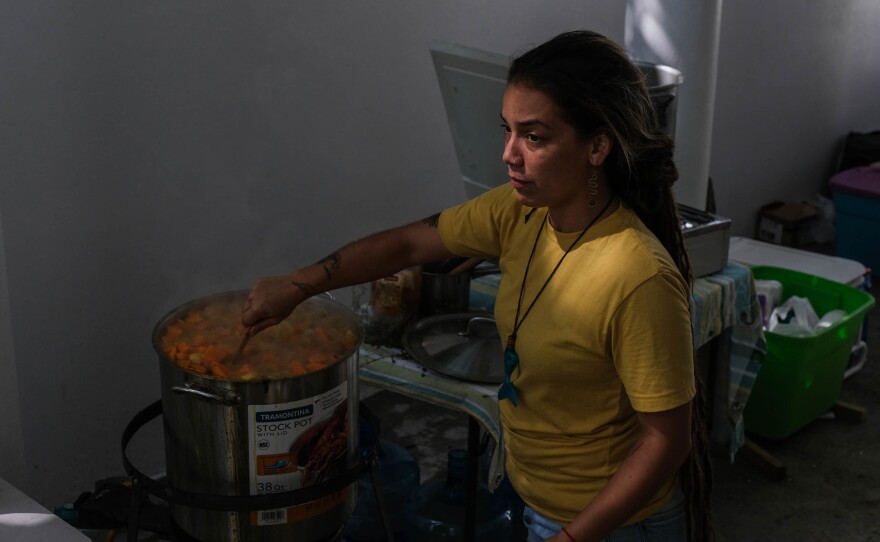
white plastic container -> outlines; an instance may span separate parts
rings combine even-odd
[[[766,328],[770,316],[774,310],[781,302],[783,287],[779,281],[771,280],[764,280],[754,279],[755,287],[762,313],[763,324]]]
[[[864,284],[866,268],[864,264],[848,259],[811,252],[786,246],[773,244],[743,237],[734,236],[730,237],[728,259],[750,266],[764,265],[778,267],[803,272],[859,288]]]

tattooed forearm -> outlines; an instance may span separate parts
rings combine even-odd
[[[430,227],[434,228],[438,228],[440,213],[436,213],[438,214],[433,215],[422,220],[422,222]]]
[[[340,269],[341,258],[341,254],[339,252],[335,252],[317,263],[321,265],[324,270],[327,277],[329,280],[332,276],[332,274]]]
[[[320,293],[317,289],[310,285],[306,283],[299,282],[293,281],[292,283],[294,287],[298,288],[310,297],[316,295]]]

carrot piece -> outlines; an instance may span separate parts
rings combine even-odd
[[[184,317],[184,321],[191,324],[200,322],[204,320],[204,316],[199,312],[195,311],[188,314]]]
[[[172,337],[181,335],[183,333],[183,329],[180,327],[171,325],[166,328],[166,336]]]
[[[227,352],[223,349],[215,345],[209,345],[204,349],[203,354],[204,359],[209,363],[217,363],[222,362],[227,355]]]
[[[218,363],[215,363],[210,365],[213,374],[221,378],[228,379],[229,377],[229,373],[223,365]]]
[[[258,378],[258,373],[252,369],[248,370],[241,369],[239,379],[246,381],[254,380]]]

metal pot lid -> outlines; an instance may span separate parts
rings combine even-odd
[[[450,377],[482,383],[500,384],[504,378],[502,345],[493,317],[483,313],[455,313],[428,317],[418,320],[405,331],[402,341],[403,346],[413,359],[425,367]]]

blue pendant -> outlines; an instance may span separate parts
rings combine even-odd
[[[515,407],[518,403],[517,391],[511,381],[511,376],[514,369],[519,363],[519,358],[509,339],[508,345],[504,353],[504,366],[505,372],[504,381],[498,391],[498,400],[509,399]]]

